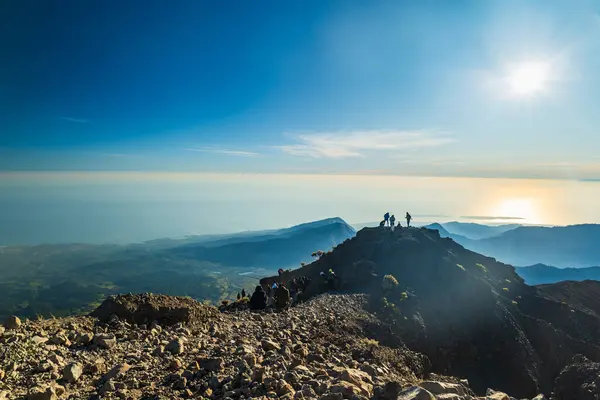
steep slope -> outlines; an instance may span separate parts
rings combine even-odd
[[[434,369],[441,373],[467,377],[476,391],[484,391],[487,386],[499,388],[518,396],[533,396],[540,390],[550,393],[554,379],[575,353],[582,353],[592,359],[599,359],[600,321],[596,316],[550,298],[533,287],[526,285],[511,266],[465,249],[450,239],[440,237],[437,231],[415,228],[397,230],[392,233],[388,229],[364,228],[353,238],[312,264],[279,278],[285,280],[304,275],[311,277],[316,284],[309,286],[307,294],[315,294],[329,289],[320,281],[319,274],[332,268],[339,277],[339,290],[371,293],[372,305],[387,316],[410,348],[424,353],[431,359]],[[384,290],[381,285],[382,277],[391,273],[399,282],[399,290]],[[279,277],[265,278],[261,283],[268,284]]]
[[[248,240],[238,241],[214,242],[209,244],[189,245],[172,249],[170,253],[179,257],[194,258],[229,266],[275,268],[283,267],[284,268],[295,267],[302,262],[310,261],[311,252],[321,249],[326,251],[355,235],[355,230],[342,220],[336,218],[289,228],[275,234],[253,237]]]
[[[468,247],[473,250],[496,258],[505,262],[517,265],[530,265],[538,263],[560,267],[586,267],[600,264],[600,225],[594,224],[586,224],[561,227],[520,227],[498,236],[473,242]]]
[[[587,280],[582,282],[566,281],[551,284],[539,285],[540,293],[557,302],[566,303],[571,307],[600,318],[600,282],[596,281]]]
[[[574,268],[558,268],[542,264],[531,265],[533,266],[521,267],[515,267],[516,271],[525,281],[528,285],[536,285],[554,283],[564,281],[600,280],[600,267]]]

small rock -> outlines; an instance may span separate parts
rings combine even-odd
[[[278,351],[280,350],[281,346],[278,344],[272,341],[268,340],[262,340],[261,344],[264,350],[267,351],[273,350]]]
[[[174,371],[181,369],[182,365],[181,361],[178,359],[172,359],[169,365],[170,370],[176,370]]]
[[[63,370],[63,379],[68,382],[74,382],[78,380],[82,374],[83,373],[83,369],[81,365],[77,363],[71,363],[66,366]]]
[[[130,367],[127,363],[123,363],[115,366],[107,373],[101,378],[101,381],[106,382],[119,377],[125,374],[130,368]]]
[[[33,389],[28,395],[26,400],[58,400],[58,396],[56,394],[54,389],[50,387],[45,388],[37,387]]]
[[[202,358],[204,359],[199,359],[197,360],[200,368],[204,369],[210,372],[217,372],[222,370],[223,368],[224,362],[222,358]]]
[[[114,334],[101,334],[103,335],[98,335],[94,336],[93,341],[93,343],[102,348],[109,349],[113,348],[116,344],[116,338]]]
[[[173,354],[174,355],[178,355],[183,353],[185,349],[184,343],[183,340],[178,338],[172,341],[165,347],[165,351],[167,351]]]

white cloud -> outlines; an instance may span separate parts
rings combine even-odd
[[[288,154],[298,156],[305,156],[317,158],[334,158],[363,157],[370,151],[391,151],[429,147],[435,147],[454,142],[453,138],[448,135],[423,131],[374,131],[359,131],[332,133],[328,132],[293,135],[297,143],[288,145],[274,146]]]
[[[62,120],[74,123],[89,123],[90,121],[91,120],[78,118],[66,117],[61,117]]]
[[[225,149],[218,147],[197,147],[193,148],[189,148],[183,149],[187,151],[198,152],[214,153],[233,156],[250,157],[258,156],[259,153],[247,151],[227,149]]]

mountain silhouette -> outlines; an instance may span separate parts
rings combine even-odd
[[[453,234],[462,236],[471,239],[482,239],[496,236],[513,229],[520,227],[520,224],[487,225],[483,224],[458,222],[454,221],[441,224],[447,231]]]
[[[600,265],[600,224],[584,224],[561,227],[538,227],[524,226],[506,232],[498,236],[464,243],[463,244],[472,250],[485,254],[514,265],[531,265],[539,263],[560,267],[588,267],[594,265]]]
[[[330,218],[275,231],[240,237],[228,238],[194,244],[189,244],[171,249],[170,253],[179,257],[194,258],[216,263],[223,265],[240,267],[285,268],[297,267],[300,263],[310,261],[310,255],[317,250],[322,250],[326,251],[354,236],[357,231],[340,218]]]
[[[537,264],[532,266],[522,267],[515,267],[516,271],[525,281],[528,285],[535,285],[553,283],[564,281],[574,281],[595,280],[600,281],[600,267],[596,266],[583,268],[558,268],[542,264]]]
[[[409,347],[428,356],[436,372],[467,377],[476,392],[492,386],[521,397],[532,397],[540,391],[550,392],[556,377],[576,353],[581,353],[593,360],[600,360],[600,318],[582,307],[572,307],[567,300],[559,302],[549,291],[527,285],[511,266],[466,249],[449,238],[442,238],[438,231],[425,228],[402,228],[393,232],[383,228],[364,228],[354,237],[313,263],[279,277],[264,278],[261,283],[266,285],[278,280],[288,281],[301,276],[309,276],[314,283],[308,287],[306,295],[311,296],[331,290],[331,286],[319,275],[332,269],[338,277],[336,291],[370,293],[373,306],[381,315],[387,315]],[[382,286],[383,277],[392,274],[398,282],[398,290],[391,290],[388,285]]]

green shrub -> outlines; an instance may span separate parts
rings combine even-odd
[[[515,307],[516,306],[518,305],[518,302],[513,300],[512,303]]]
[[[509,292],[509,289],[506,287],[505,287],[501,289],[505,292]]]
[[[507,279],[505,279],[505,282],[510,284],[511,282],[511,280]]]
[[[487,273],[488,272],[487,268],[482,264],[478,263],[477,262],[476,267],[484,273]]]
[[[385,290],[390,290],[398,286],[399,284],[397,280],[393,275],[389,274],[383,277],[382,284],[382,288]]]
[[[461,264],[456,264],[457,267],[463,271],[467,271],[466,270]]]
[[[401,295],[401,301],[408,299],[408,293],[406,292],[402,292]]]

